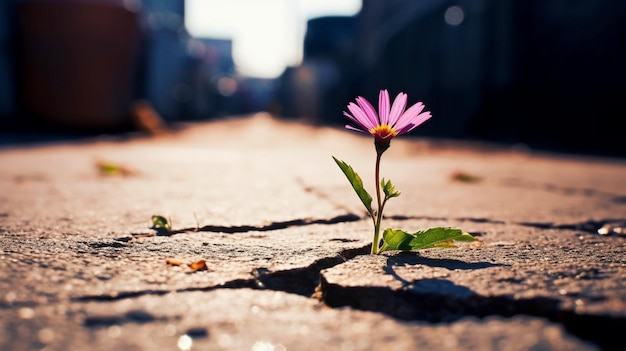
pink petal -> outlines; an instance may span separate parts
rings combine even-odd
[[[363,133],[368,133],[368,132],[361,129],[359,129],[349,125],[345,125],[345,128],[351,130]]]
[[[389,95],[387,90],[381,90],[379,94],[379,109],[380,123],[383,124],[388,124],[389,122],[390,100]]]
[[[361,125],[359,121],[354,117],[348,113],[344,111],[343,114],[347,117],[358,125],[362,127],[360,128],[366,129],[366,127]]]
[[[413,119],[417,117],[422,111],[424,109],[424,105],[421,101],[416,103],[409,108],[396,120],[395,124],[392,124],[392,128],[399,130],[403,129],[407,125],[413,123]]]
[[[399,118],[401,117],[405,107],[406,107],[407,98],[407,94],[403,93],[399,93],[395,99],[391,108],[388,124],[392,126],[396,124]]]
[[[407,125],[398,131],[398,135],[401,135],[406,133],[412,130],[426,121],[432,117],[430,113],[430,112],[427,111],[419,115],[414,119],[412,120],[410,124]]]
[[[372,123],[369,117],[364,110],[355,104],[351,102],[348,106],[348,108],[352,114],[353,119],[357,124],[361,125],[364,129],[369,130],[375,127]]]
[[[376,111],[372,105],[364,98],[359,96],[356,100],[359,105],[368,117],[372,125],[373,125],[372,128],[378,125],[379,124],[379,120],[378,115]]]

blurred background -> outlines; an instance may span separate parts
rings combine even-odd
[[[348,102],[360,95],[376,102],[379,90],[386,87],[393,96],[402,91],[408,93],[410,104],[422,100],[435,117],[411,135],[525,144],[533,148],[609,156],[626,157],[626,134],[622,123],[626,116],[626,1],[620,0],[266,0],[3,0],[0,4],[0,129],[5,140],[18,133],[41,131],[112,133],[141,129],[149,131],[183,122],[208,120],[262,111],[272,112],[277,118],[296,119],[316,124],[342,126],[347,121],[341,114]]]

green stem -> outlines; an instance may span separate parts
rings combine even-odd
[[[379,254],[379,238],[380,228],[382,217],[382,208],[383,204],[381,199],[380,188],[380,164],[382,152],[377,152],[375,171],[376,193],[377,198],[378,210],[376,215],[374,232],[374,236],[371,249],[371,254]]]

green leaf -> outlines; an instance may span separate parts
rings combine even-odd
[[[169,233],[171,230],[171,226],[167,219],[163,216],[157,215],[153,215],[151,219],[153,224],[152,229],[154,229],[158,231],[160,230],[162,231],[163,230]]]
[[[384,177],[381,181],[381,186],[385,195],[386,200],[387,199],[400,196],[401,193],[395,189],[395,187],[391,182],[390,180],[385,181]]]
[[[371,216],[375,216],[371,206],[372,202],[372,198],[370,194],[364,189],[362,180],[358,174],[346,163],[338,159],[333,156],[333,158],[337,164],[341,169],[348,179],[353,188]]]
[[[411,249],[410,243],[414,236],[401,230],[388,228],[383,232],[383,239],[384,243],[381,252],[387,250],[395,250],[410,251]]]
[[[437,247],[457,247],[452,241],[462,241],[464,242],[475,241],[475,238],[468,233],[463,233],[460,229],[444,227],[435,227],[413,233],[415,238],[411,240],[410,245],[413,249],[421,249]]]
[[[435,227],[409,234],[401,230],[396,230],[388,228],[384,231],[383,236],[384,244],[381,251],[396,250],[408,251],[413,250],[417,250],[431,248],[456,248],[455,241],[465,242],[469,242],[477,240],[472,235],[463,232],[459,229],[444,227]]]

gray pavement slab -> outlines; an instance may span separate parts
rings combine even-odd
[[[393,180],[402,195],[388,202],[383,225],[413,231],[435,226],[454,226],[474,234],[479,241],[451,249],[369,255],[373,226],[331,155],[350,163],[373,193],[374,149],[370,138],[337,128],[317,127],[260,114],[191,125],[165,136],[104,137],[85,141],[0,149],[0,321],[0,350],[99,350],[122,349],[153,350],[190,349],[259,350],[335,349],[339,350],[424,349],[469,350],[620,350],[624,346],[619,333],[626,325],[626,238],[618,229],[626,225],[626,164],[624,160],[541,153],[523,148],[416,138],[398,138],[383,157],[382,175]],[[152,214],[168,216],[174,228],[169,235],[149,229]],[[99,162],[106,161],[122,167],[125,174],[102,174]],[[194,271],[187,264],[205,260],[206,270]],[[597,234],[601,227],[617,228],[607,235]]]

